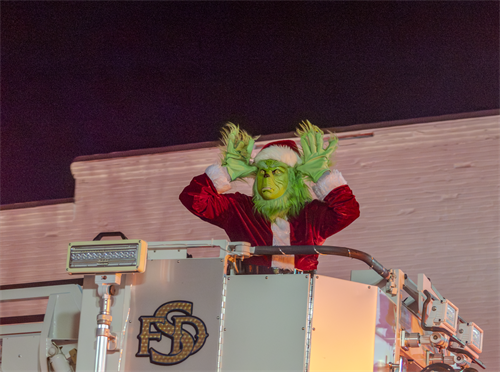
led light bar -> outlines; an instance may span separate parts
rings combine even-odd
[[[100,241],[78,242],[70,243],[68,249],[66,271],[70,274],[91,274],[112,273],[145,272],[147,256],[147,243],[142,240],[102,240]]]
[[[432,303],[431,311],[427,320],[426,325],[430,327],[431,326],[435,326],[445,328],[455,335],[457,330],[458,318],[458,308],[448,300],[434,300]],[[428,323],[432,322],[432,324]]]
[[[472,322],[470,323],[465,323],[459,324],[458,338],[468,346],[474,351],[479,354],[482,352],[483,340],[483,330],[476,325],[476,324]]]

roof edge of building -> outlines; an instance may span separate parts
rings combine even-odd
[[[323,128],[333,132],[338,133],[367,130],[416,124],[464,119],[500,115],[500,109],[487,110],[463,113],[455,114],[449,114],[436,116],[397,120],[362,124],[358,124],[347,126]],[[76,157],[72,162],[80,162],[116,158],[155,154],[206,148],[216,147],[220,145],[220,141],[203,142],[144,149],[128,150],[103,154],[85,155]],[[269,141],[294,137],[294,132],[280,133],[260,136],[258,141]]]
[[[74,203],[74,198],[72,197],[70,198],[52,199],[37,201],[24,202],[1,205],[0,206],[0,211],[7,210],[20,209],[27,208],[43,206],[54,205],[59,204]]]
[[[399,126],[465,119],[491,116],[500,115],[500,109],[487,110],[463,113],[442,115],[438,116],[398,120],[363,124],[359,124],[348,126],[324,128],[336,133],[369,130]],[[80,156],[76,157],[73,162],[79,162],[146,155],[206,148],[215,147],[221,144],[217,141],[211,141],[209,142],[204,142],[171,146],[114,152],[105,154],[100,154]],[[10,204],[0,205],[0,210],[8,210],[61,204],[74,202],[74,197],[70,198],[47,200],[16,203]],[[294,137],[294,132],[281,133],[260,136],[258,141],[270,141]]]

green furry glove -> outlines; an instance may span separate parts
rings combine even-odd
[[[246,131],[240,130],[238,126],[232,123],[228,123],[221,133],[222,135],[222,141],[224,146],[221,148],[222,154],[222,166],[225,166],[233,182],[236,178],[243,178],[255,174],[258,168],[250,163],[252,150],[253,150],[255,139],[250,136]]]
[[[338,139],[335,135],[329,138],[327,147],[323,149],[323,140],[324,132],[319,128],[307,121],[301,123],[301,127],[297,129],[296,135],[300,137],[301,144],[303,153],[302,158],[302,164],[297,167],[298,170],[304,174],[306,178],[316,183],[321,176],[328,170],[332,164],[331,157],[337,147]]]

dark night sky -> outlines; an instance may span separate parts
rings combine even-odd
[[[499,107],[499,2],[475,1],[410,2],[406,1],[376,2],[99,2],[90,1],[73,2],[1,2],[1,204],[71,197],[75,190],[69,165],[76,156],[217,140],[220,126],[227,121],[237,122],[254,135],[293,131],[300,120],[307,119],[322,127],[339,126],[494,109]]]

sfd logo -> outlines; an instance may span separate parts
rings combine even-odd
[[[141,332],[137,337],[139,340],[139,350],[136,357],[150,357],[150,362],[155,364],[164,365],[174,365],[182,362],[192,355],[199,351],[204,345],[208,335],[204,322],[200,319],[192,315],[193,303],[186,301],[171,301],[162,305],[155,311],[154,316],[141,316],[139,319],[141,323]],[[163,354],[150,347],[150,340],[161,341],[162,335],[171,339],[171,349],[169,354]],[[184,323],[194,327],[195,331],[194,335],[183,328]],[[156,332],[151,332],[151,324],[156,330]],[[168,316],[172,313],[180,313],[180,315],[174,315]]]

